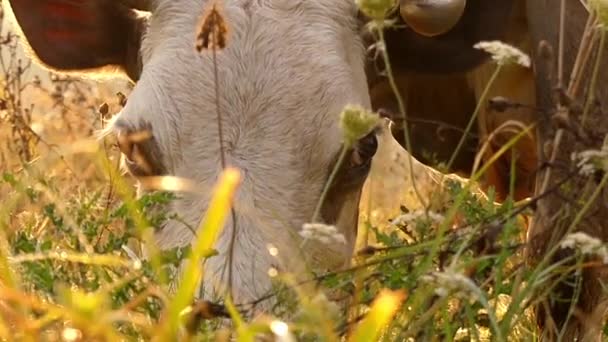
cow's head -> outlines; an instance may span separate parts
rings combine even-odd
[[[121,146],[133,173],[139,176],[172,175],[193,180],[201,189],[210,189],[221,171],[216,101],[223,118],[223,136],[227,163],[242,170],[244,179],[235,201],[235,217],[227,225],[216,247],[220,255],[208,260],[207,280],[226,280],[228,257],[233,234],[232,287],[239,300],[251,299],[269,288],[268,270],[272,265],[281,270],[294,271],[299,257],[294,252],[302,244],[297,233],[311,219],[315,206],[343,147],[338,115],[347,104],[370,107],[366,61],[366,47],[361,36],[363,23],[353,0],[228,0],[220,2],[223,14],[230,28],[227,47],[217,54],[217,97],[212,53],[198,53],[195,48],[195,36],[201,16],[213,1],[201,0],[9,0],[14,14],[34,53],[43,64],[58,71],[79,71],[113,67],[137,82],[126,105],[113,122],[112,130],[120,136],[143,128],[152,133],[152,138],[144,142],[122,141]],[[343,264],[349,259],[355,239],[359,196],[375,150],[374,136],[368,136],[348,152],[346,161],[331,188],[321,213],[322,221],[337,226],[347,243],[327,246],[304,243],[304,253],[327,267]],[[432,36],[454,28],[460,34],[454,39],[444,34],[438,47],[445,54],[449,41],[455,41],[469,50],[478,37],[473,35],[470,25],[455,25],[462,14],[461,0],[416,1],[404,0],[403,16],[422,32]],[[196,226],[207,206],[209,197],[204,194],[183,194],[172,207],[189,226]],[[416,67],[418,53],[424,53],[434,39],[407,30],[404,42],[413,46],[408,59],[403,56],[406,46],[388,49],[404,60],[403,67]],[[157,234],[163,248],[190,244],[193,238],[193,231],[182,223],[172,222]],[[444,16],[441,22],[428,13],[436,8]],[[426,62],[441,67],[446,55]],[[269,243],[279,249],[278,257],[271,256],[268,251]],[[134,152],[144,156],[147,165],[138,165]],[[478,7],[488,0],[469,1]],[[394,42],[397,30],[387,37]]]

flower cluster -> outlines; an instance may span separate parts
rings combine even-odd
[[[395,7],[396,1],[394,0],[355,0],[358,6],[362,13],[371,18],[375,20],[380,20],[384,19],[388,12]]]
[[[360,139],[364,137],[372,131],[379,123],[379,116],[364,109],[364,108],[357,106],[346,106],[340,116],[340,123],[344,138],[344,141],[347,146],[351,146]]]
[[[335,302],[327,298],[327,297],[322,291],[312,298],[311,304],[323,310],[327,315],[327,316],[337,320],[340,314],[340,309],[339,305]]]
[[[422,276],[421,279],[424,282],[434,284],[436,285],[435,294],[441,297],[445,297],[452,293],[464,298],[472,300],[477,300],[479,296],[480,291],[476,284],[468,277],[460,273],[448,269],[442,272],[435,272]]]
[[[318,223],[308,223],[303,225],[302,229],[299,233],[300,236],[307,240],[316,240],[324,244],[329,244],[340,243],[345,244],[346,242],[344,235],[338,232],[335,226]]]
[[[423,210],[424,209],[420,209],[401,215],[393,219],[391,222],[394,225],[408,225],[414,223],[420,219],[427,219],[435,223],[440,223],[444,221],[444,216],[435,212]]]
[[[608,148],[605,147],[601,150],[587,150],[572,154],[571,158],[576,164],[579,169],[579,174],[586,176],[592,175],[594,173],[598,170],[608,170]]]
[[[530,57],[520,50],[512,46],[499,41],[483,41],[474,45],[474,48],[484,51],[490,54],[492,58],[500,66],[512,64],[517,64],[527,68],[531,66],[531,62]]]
[[[606,247],[600,239],[590,236],[582,232],[577,232],[568,235],[561,241],[560,246],[562,248],[568,248],[575,249],[579,251],[584,255],[595,255],[601,258],[604,264],[608,264],[608,247]]]

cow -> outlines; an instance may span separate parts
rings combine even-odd
[[[468,2],[461,21],[444,34],[430,36],[410,29],[404,19],[396,18],[397,22],[387,33],[387,43],[393,62],[393,72],[401,94],[406,100],[408,119],[408,132],[414,141],[412,154],[427,164],[449,161],[476,106],[478,100],[487,84],[496,64],[484,60],[484,54],[480,51],[474,52],[472,48],[475,42],[499,38],[525,52],[530,53],[530,41],[525,10],[525,1],[517,1]],[[501,96],[520,106],[501,111],[485,106],[481,107],[476,134],[466,137],[466,144],[446,171],[453,172],[469,176],[480,144],[489,141],[484,157],[488,158],[525,127],[535,124],[535,85],[532,70],[518,65],[509,65],[494,82],[487,97]],[[511,162],[515,163],[515,174],[513,194],[514,199],[525,199],[533,192],[537,166],[536,140],[533,131],[515,143],[515,148],[491,165],[482,182],[486,189],[494,187],[498,200],[503,200],[510,194]],[[386,79],[368,71],[372,105],[374,109],[388,111],[395,122],[399,122],[399,110],[394,93]],[[519,129],[495,134],[493,139],[487,139],[496,130],[509,121],[516,121],[522,123]],[[395,136],[401,144],[405,146],[402,124],[398,124]]]
[[[207,189],[215,182],[225,163],[243,170],[243,182],[234,202],[234,213],[216,243],[218,255],[206,261],[205,293],[229,287],[238,302],[253,301],[272,286],[266,271],[271,267],[296,273],[302,270],[302,258],[328,270],[348,263],[355,242],[358,201],[377,144],[372,133],[359,141],[350,149],[321,209],[321,222],[336,226],[345,242],[329,245],[302,242],[297,233],[310,220],[342,148],[338,115],[347,104],[397,112],[383,75],[383,65],[369,55],[368,48],[373,43],[363,28],[370,19],[361,14],[354,1],[314,0],[228,0],[221,2],[222,14],[229,26],[225,48],[215,54],[197,52],[193,43],[201,15],[217,2],[200,0],[8,0],[16,20],[33,53],[42,65],[60,72],[124,74],[136,84],[126,104],[109,129],[119,137],[143,130],[151,132],[151,139],[119,144],[131,173],[138,177],[170,175],[192,180],[199,188]],[[441,110],[461,124],[469,117],[488,73],[487,54],[472,47],[480,40],[510,40],[533,51],[541,40],[554,38],[555,24],[541,18],[555,0],[448,0],[440,1],[400,0],[395,16],[402,25],[386,29],[386,50],[409,103],[423,118],[438,110],[419,98],[434,99],[434,94],[450,93],[456,100],[438,104]],[[524,105],[513,114],[480,123],[481,140],[513,116],[528,124],[535,118],[526,108],[533,106],[535,90],[541,103],[547,98],[546,74],[537,83],[530,73],[518,69],[504,84],[523,84],[511,95]],[[536,161],[534,136],[514,147],[518,175],[522,175],[516,186],[516,197],[529,195]],[[209,195],[198,193],[183,193],[171,206],[189,225],[195,226],[208,205]],[[180,222],[170,222],[155,234],[162,249],[188,245],[195,235],[191,229]],[[508,158],[487,182],[500,186],[504,195],[510,162]],[[471,169],[471,151],[455,161],[454,168]],[[413,146],[439,151],[452,143],[439,144],[432,139],[427,146]],[[219,144],[217,110],[223,114],[222,144]],[[410,127],[415,139],[424,141],[425,131]],[[483,106],[482,119],[497,110]],[[146,168],[133,156],[143,155]],[[582,13],[570,20],[582,20]],[[492,94],[502,94],[494,88]]]

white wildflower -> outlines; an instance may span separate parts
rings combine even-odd
[[[485,51],[491,55],[493,60],[497,62],[499,66],[506,65],[514,63],[522,66],[527,68],[530,67],[531,63],[530,57],[520,50],[512,46],[502,42],[498,41],[483,41],[474,45],[474,48]]]
[[[335,302],[328,299],[326,295],[322,291],[312,298],[311,303],[315,306],[323,310],[330,317],[335,319],[335,318],[339,317],[340,309],[339,305]]]
[[[571,158],[576,164],[579,169],[579,173],[582,175],[587,176],[591,175],[598,170],[608,170],[608,148],[605,147],[601,150],[587,150],[572,154]]]
[[[391,223],[394,225],[406,225],[414,223],[420,219],[428,219],[435,223],[440,223],[444,221],[444,216],[440,214],[431,211],[427,211],[420,209],[401,215],[392,220]]]
[[[595,255],[601,258],[604,264],[608,264],[608,247],[606,247],[600,239],[590,236],[585,233],[581,232],[576,232],[568,235],[561,241],[560,246],[562,249],[568,248],[575,249],[579,251],[584,255]]]
[[[338,232],[336,227],[332,225],[328,225],[320,223],[308,223],[303,225],[302,229],[299,233],[300,236],[307,240],[316,240],[324,244],[329,244],[340,243],[345,244],[346,242],[344,235]]]
[[[311,297],[309,302],[299,307],[294,317],[298,319],[307,321],[310,320],[316,321],[321,317],[327,318],[335,320],[339,319],[341,313],[341,309],[338,303],[327,298],[327,296],[321,291]]]
[[[448,289],[447,289],[443,287],[436,287],[434,291],[437,296],[442,297],[447,297],[449,293]]]
[[[471,299],[476,300],[480,297],[480,291],[476,284],[468,277],[460,273],[449,269],[442,272],[433,272],[421,277],[422,282],[431,283],[437,286],[435,289],[435,294],[441,297],[445,297],[450,293],[454,293],[460,296]]]

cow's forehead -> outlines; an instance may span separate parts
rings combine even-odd
[[[292,59],[305,58],[313,58],[320,54],[326,53],[330,64],[331,52],[338,52],[343,59],[351,58],[355,55],[360,55],[357,30],[356,7],[353,1],[315,0],[234,0],[218,1],[196,0],[158,0],[159,4],[153,14],[143,44],[143,54],[144,62],[154,56],[166,56],[174,49],[193,53],[194,39],[200,25],[201,20],[211,7],[217,5],[228,26],[228,49],[240,53],[233,58],[234,63],[250,58],[270,58],[274,55]]]
[[[338,115],[346,104],[370,105],[363,65],[363,49],[359,39],[353,5],[348,0],[340,7],[333,1],[310,1],[278,0],[250,1],[224,1],[223,12],[230,29],[227,48],[217,54],[219,98],[221,111],[229,127],[236,132],[227,137],[236,148],[245,143],[253,155],[264,152],[264,144],[281,143],[286,148],[296,143],[299,147],[298,153],[314,152],[314,147],[323,146],[328,155],[339,149]],[[212,55],[209,51],[198,52],[194,49],[196,28],[205,7],[205,1],[173,0],[162,2],[152,17],[143,44],[144,71],[133,95],[135,109],[125,109],[128,115],[132,111],[146,111],[150,117],[161,116],[163,120],[171,119],[184,139],[215,141],[215,85]],[[313,163],[313,167],[325,166]]]
[[[242,30],[251,31],[251,21],[265,20],[268,31],[282,34],[278,29],[295,22],[302,30],[313,23],[322,23],[327,28],[354,24],[357,14],[357,8],[353,1],[315,0],[226,0],[222,1],[208,0],[157,0],[154,12],[154,23],[151,30],[160,39],[171,37],[173,33],[192,33],[196,28],[196,24],[204,13],[208,13],[210,8],[218,8],[227,20],[228,25],[237,34]]]

